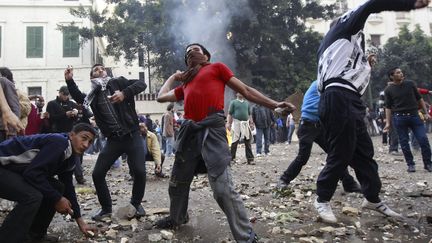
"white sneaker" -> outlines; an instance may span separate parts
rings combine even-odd
[[[263,154],[259,153],[255,156],[257,157],[261,157],[262,155]]]
[[[314,205],[316,209],[318,212],[319,216],[324,222],[331,223],[337,223],[337,220],[334,214],[333,213],[329,202],[321,203],[318,202],[316,198],[314,204]]]
[[[403,218],[403,216],[401,214],[397,213],[392,210],[385,204],[383,202],[375,203],[370,202],[366,199],[364,199],[364,200],[361,206],[362,206],[362,208],[370,209],[378,212],[384,215],[391,217],[399,218]]]

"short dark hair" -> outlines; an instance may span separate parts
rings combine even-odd
[[[92,133],[95,137],[97,135],[96,131],[93,127],[93,126],[87,123],[79,123],[75,125],[74,125],[72,129],[72,133],[73,132],[76,134],[80,132],[85,131]]]
[[[211,55],[209,51],[202,45],[198,43],[194,43],[187,45],[185,49],[185,54],[184,58],[186,66],[187,64],[187,49],[191,46],[195,45],[199,46],[202,50],[205,56],[206,55],[208,57],[208,61],[210,61],[211,57]]]
[[[169,111],[173,109],[174,108],[174,104],[173,103],[169,103],[171,104],[168,104],[167,109],[167,111]]]
[[[92,76],[93,70],[94,67],[99,66],[105,66],[103,64],[97,63],[93,65],[90,72],[90,78],[94,77]]]
[[[400,69],[400,68],[396,66],[397,67],[394,67],[388,70],[387,75],[390,80],[392,80],[391,76],[393,76],[394,72],[395,74],[396,69]]]
[[[0,72],[1,76],[2,76],[8,79],[9,81],[14,82],[13,78],[13,74],[9,68],[5,67],[0,67]]]

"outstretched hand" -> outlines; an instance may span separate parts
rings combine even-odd
[[[64,74],[65,80],[69,80],[73,79],[73,67],[69,65],[68,66],[64,72]]]
[[[414,7],[417,9],[419,8],[423,8],[428,6],[430,2],[430,0],[417,0],[415,3]]]
[[[284,101],[282,102],[278,102],[277,104],[277,108],[274,109],[275,112],[280,114],[284,116],[293,111],[296,110],[296,107],[291,103]]]

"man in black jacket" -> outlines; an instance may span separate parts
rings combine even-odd
[[[269,156],[270,152],[269,150],[270,142],[270,131],[271,127],[275,124],[275,118],[271,110],[263,106],[259,105],[255,105],[252,110],[252,118],[255,125],[256,131],[256,148],[257,158],[262,152],[262,137],[264,137],[264,154]]]
[[[362,102],[361,98],[367,87],[369,82],[371,67],[366,57],[365,48],[365,38],[363,32],[364,25],[369,15],[387,10],[398,11],[407,11],[428,6],[430,0],[369,0],[358,7],[346,13],[333,22],[329,31],[324,38],[318,50],[318,88],[321,93],[319,105],[319,116],[326,133],[326,139],[328,143],[328,153],[326,165],[320,173],[317,182],[317,198],[314,205],[322,219],[327,222],[335,223],[337,220],[331,209],[330,202],[339,181],[349,165],[353,168],[360,183],[365,198],[361,207],[375,210],[387,216],[400,217],[400,215],[391,210],[379,197],[381,183],[378,173],[378,165],[373,158],[374,150],[372,142],[363,120],[366,108]]]
[[[69,92],[67,86],[63,86],[57,91],[59,91],[58,95],[55,99],[48,102],[46,110],[49,114],[49,119],[51,128],[51,132],[55,133],[59,133],[70,132],[74,124],[77,119],[78,112],[77,108],[78,108],[77,104],[69,99]]]
[[[128,156],[128,164],[135,177],[133,182],[132,195],[130,203],[137,209],[136,216],[139,217],[146,215],[141,203],[144,196],[146,178],[145,163],[142,163],[142,158],[145,158],[143,147],[144,146],[139,129],[138,117],[135,108],[134,96],[139,93],[145,90],[146,84],[137,80],[129,80],[123,77],[112,78],[107,76],[107,72],[104,66],[100,64],[95,64],[90,73],[92,88],[90,92],[86,95],[79,90],[73,79],[73,69],[69,66],[65,71],[65,79],[72,97],[86,108],[91,107],[97,124],[104,136],[107,137],[107,143],[98,156],[92,175],[98,198],[102,208],[97,214],[92,217],[94,220],[99,221],[106,217],[110,217],[112,212],[112,202],[110,194],[105,178],[108,171],[117,158],[124,153]]]

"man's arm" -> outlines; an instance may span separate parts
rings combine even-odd
[[[419,104],[422,109],[422,113],[424,113],[425,119],[428,120],[430,119],[429,113],[427,109],[426,104],[423,99],[422,97],[419,101]]]
[[[166,80],[164,84],[161,88],[158,94],[157,101],[162,103],[163,102],[175,102],[177,101],[177,97],[176,97],[173,89],[172,89],[174,81],[179,80],[181,76],[181,72],[179,71],[177,71],[177,72],[173,74]]]
[[[358,8],[343,15],[339,21],[340,24],[346,22],[345,28],[350,31],[351,35],[359,32],[363,28],[366,21],[370,14],[374,13],[378,13],[384,11],[409,11],[413,9],[422,8],[428,6],[430,0],[370,0],[362,4]]]
[[[64,75],[67,86],[71,96],[77,103],[82,104],[83,104],[86,94],[82,93],[76,84],[73,79],[73,68],[69,67],[64,71]]]
[[[10,127],[11,128],[12,128],[18,131],[18,132],[23,130],[25,129],[24,127],[17,116],[13,113],[8,104],[4,94],[2,86],[0,84],[0,106],[2,118],[3,126],[6,131],[8,131]]]
[[[385,131],[383,132],[388,132],[390,130],[391,126],[391,109],[385,108],[385,112],[386,124],[383,130]]]
[[[271,109],[280,108],[284,108],[290,111],[295,110],[295,106],[293,104],[286,102],[277,102],[265,96],[255,89],[249,86],[248,86],[241,81],[235,77],[232,77],[228,80],[227,85],[232,89],[240,93],[248,100],[254,103],[256,103],[264,106]]]
[[[123,98],[128,99],[133,99],[134,96],[144,91],[147,87],[147,86],[144,81],[133,79],[134,80],[129,80],[121,76],[122,77],[115,78],[115,82],[119,82],[120,87],[126,87],[121,90],[121,91],[125,97]]]

